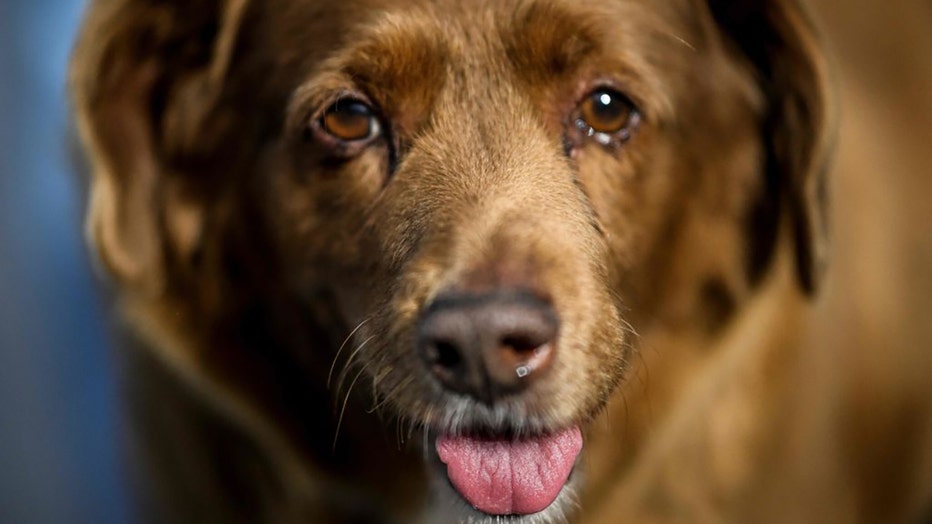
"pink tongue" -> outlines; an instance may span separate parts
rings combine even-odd
[[[462,496],[478,510],[495,515],[522,514],[533,514],[543,510],[553,502],[566,482],[582,446],[582,437],[579,427],[574,427],[557,434],[526,440],[516,441],[447,436],[438,437],[436,445],[440,460],[447,465],[449,479]]]

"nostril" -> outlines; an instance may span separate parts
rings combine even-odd
[[[510,351],[521,357],[529,357],[539,350],[546,341],[541,342],[528,336],[506,336],[501,341],[502,348]]]
[[[438,341],[433,344],[429,357],[432,363],[445,369],[452,369],[460,366],[462,359],[461,354],[454,343],[446,341]]]
[[[417,336],[420,356],[428,371],[446,389],[475,397],[488,404],[500,397],[519,393],[544,376],[553,363],[559,328],[559,321],[553,307],[547,302],[530,293],[499,291],[485,294],[447,294],[439,296],[426,308],[419,319]]]
[[[457,391],[463,391],[467,386],[463,383],[468,378],[470,365],[466,360],[468,356],[464,355],[460,344],[453,340],[442,338],[429,338],[423,340],[421,353],[423,360],[428,367],[431,373],[447,387]]]
[[[525,379],[542,371],[549,365],[552,354],[551,339],[542,340],[538,337],[518,336],[503,337],[497,354],[489,357],[491,365],[499,369],[491,369],[492,374],[497,376],[498,380],[504,384],[510,382],[515,376],[519,379]],[[509,373],[513,373],[512,379],[508,379]]]

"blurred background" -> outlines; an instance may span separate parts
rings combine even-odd
[[[82,239],[81,179],[75,172],[74,147],[69,131],[65,81],[67,60],[85,2],[81,0],[0,0],[0,522],[9,524],[54,523],[131,523],[124,471],[120,464],[119,408],[104,303],[95,287],[96,280]]]

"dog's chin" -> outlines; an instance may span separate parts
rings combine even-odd
[[[554,500],[542,510],[527,514],[491,514],[480,510],[466,499],[454,485],[449,476],[448,467],[441,458],[437,448],[438,435],[432,432],[429,437],[428,464],[428,473],[431,489],[431,502],[423,524],[500,524],[504,523],[523,524],[565,524],[578,506],[576,495],[583,481],[583,472],[580,466],[581,453],[575,458],[569,476],[560,489]]]

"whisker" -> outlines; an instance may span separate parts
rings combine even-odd
[[[372,340],[377,337],[376,335],[372,335],[361,343],[353,352],[349,357],[342,370],[338,379],[338,383],[335,389],[338,395],[342,388],[343,383],[356,358],[364,347]]]
[[[328,390],[330,387],[333,373],[335,369],[337,361],[344,348],[350,340],[362,326],[368,322],[372,318],[370,317],[361,321],[349,334],[344,340],[333,359],[328,375],[326,384]]]
[[[396,439],[399,452],[403,447],[405,443],[404,436],[404,432],[403,427],[406,419],[405,415],[401,415],[396,422]]]
[[[413,381],[414,377],[410,376],[396,386],[382,399],[368,410],[367,409],[367,413],[371,414],[378,410],[387,403],[393,397],[402,390]]]
[[[412,440],[415,429],[419,422],[416,418],[411,418],[411,419],[408,425],[407,436],[408,441]]]
[[[378,387],[386,378],[390,376],[395,369],[395,367],[399,362],[403,361],[406,355],[400,354],[387,359],[383,357],[378,362],[378,368],[381,370],[377,373],[373,374],[372,387],[375,392]],[[413,378],[410,374],[408,378]]]
[[[639,334],[630,322],[623,318],[619,318],[619,320],[622,325],[622,330],[632,335],[636,338],[640,338]]]
[[[427,462],[429,458],[429,433],[428,428],[426,422],[421,422],[423,437],[422,446],[423,444],[423,457],[425,462]],[[432,412],[432,408],[428,407],[424,420],[427,421],[431,419]]]
[[[349,399],[353,388],[358,380],[365,370],[363,367],[357,374],[351,384],[344,398],[344,399],[336,427],[332,449],[335,451],[342,422]]]

